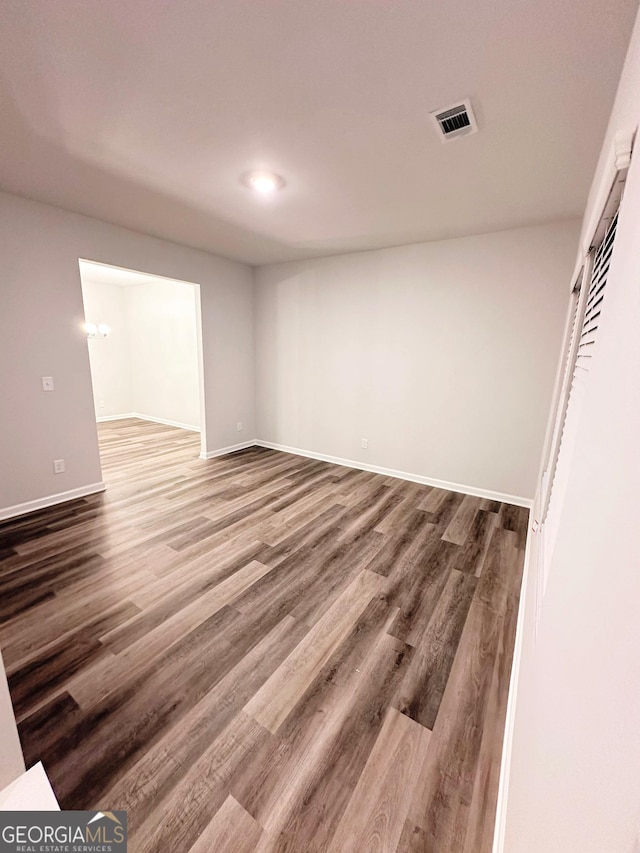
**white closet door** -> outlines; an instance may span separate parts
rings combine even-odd
[[[618,216],[617,211],[605,232],[603,241],[595,253],[588,291],[583,299],[577,299],[572,342],[568,358],[573,362],[570,386],[564,409],[559,415],[557,449],[555,463],[551,476],[551,483],[546,514],[544,520],[545,584],[547,571],[555,543],[561,509],[571,468],[574,446],[582,415],[583,401],[596,344],[598,328],[604,303],[606,286],[617,226]],[[579,329],[579,335],[576,340],[576,333]],[[565,370],[569,369],[568,363]]]

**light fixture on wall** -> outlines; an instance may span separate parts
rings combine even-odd
[[[85,331],[88,339],[105,338],[110,334],[111,330],[110,325],[103,323],[98,324],[87,322],[85,325]]]

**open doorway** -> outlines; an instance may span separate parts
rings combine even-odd
[[[135,440],[153,435],[151,424],[158,424],[184,433],[166,431],[168,436],[184,436],[184,444],[193,448],[195,454],[206,452],[204,426],[204,398],[200,295],[199,285],[80,259],[79,264],[85,313],[95,412],[104,468],[104,424],[122,421],[123,433]]]

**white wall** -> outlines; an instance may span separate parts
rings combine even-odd
[[[128,410],[153,418],[160,418],[196,428],[200,426],[200,414],[195,287],[177,282],[157,280],[152,283],[125,288],[125,303],[128,323],[133,409]]]
[[[527,499],[533,495],[568,300],[567,282],[575,256],[578,222],[568,222],[480,236],[259,268],[256,275],[257,431],[262,440]],[[368,438],[368,450],[360,448],[362,437]]]
[[[200,284],[205,385],[205,434],[209,452],[254,437],[254,370],[252,272],[248,266],[7,194],[0,194],[0,283],[2,302],[0,313],[0,383],[3,411],[0,421],[0,514],[21,503],[49,499],[52,495],[93,486],[101,480],[87,346],[83,328],[84,317],[78,257]],[[40,389],[42,375],[54,377],[56,390],[47,394]],[[66,459],[66,473],[54,476],[52,461],[57,458]],[[237,434],[236,421],[244,421],[244,433]]]
[[[530,564],[516,705],[515,725],[506,816],[505,853],[636,853],[640,848],[640,530],[638,519],[638,490],[640,471],[640,154],[637,150],[628,176],[600,326],[555,547],[536,636],[534,630],[536,615],[537,563]],[[614,135],[634,129],[640,120],[640,26],[637,22],[585,218],[583,250],[603,198],[604,176],[611,161]]]
[[[126,291],[124,287],[106,282],[92,282],[82,281],[82,290],[86,322],[105,323],[111,327],[111,333],[107,338],[88,339],[87,343],[90,361],[95,413],[96,417],[116,416],[136,411],[133,403],[131,381],[129,334],[125,298]]]
[[[88,341],[94,396],[94,407],[97,418],[135,413],[154,419],[166,420],[196,429],[200,429],[200,386],[198,360],[198,339],[196,319],[196,285],[150,277],[147,284],[118,285],[102,281],[91,281],[81,270],[85,316],[88,322],[105,322],[112,328],[108,338],[95,338]]]

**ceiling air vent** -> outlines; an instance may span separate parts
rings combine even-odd
[[[439,110],[431,113],[430,114],[438,130],[440,137],[443,142],[471,134],[477,131],[477,125],[473,111],[469,100],[464,100],[455,105],[443,110]]]

